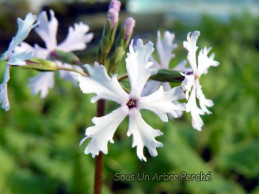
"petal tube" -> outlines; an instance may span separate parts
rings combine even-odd
[[[127,106],[122,106],[120,107],[109,114],[102,117],[95,117],[91,120],[95,125],[87,128],[85,133],[86,137],[81,140],[80,145],[87,139],[92,138],[85,149],[84,153],[87,154],[91,153],[93,158],[100,152],[100,151],[107,155],[108,149],[107,145],[110,140],[110,143],[114,143],[113,138],[113,136],[116,130],[120,124],[127,115],[128,114],[128,110]]]
[[[138,108],[141,109],[145,109],[149,110],[153,112],[160,117],[162,121],[167,122],[168,120],[167,114],[171,114],[175,118],[179,116],[176,112],[185,110],[185,105],[178,102],[179,101],[176,100],[185,98],[183,92],[180,87],[176,87],[166,92],[163,90],[163,86],[161,86],[157,91],[150,95],[145,97],[141,97],[138,102]]]
[[[35,30],[38,34],[43,40],[48,50],[52,50],[57,47],[57,42],[56,38],[58,26],[58,22],[52,10],[50,10],[50,20],[48,20],[48,19],[46,11],[42,11],[39,15],[38,20],[40,23],[39,25]]]
[[[53,88],[54,84],[54,72],[42,72],[36,76],[29,79],[29,81],[28,85],[31,89],[32,90],[32,94],[36,95],[36,94],[40,92],[41,95],[40,96],[41,98],[45,98],[47,96],[49,88]]]
[[[143,119],[139,110],[134,108],[129,110],[129,128],[127,134],[127,136],[133,135],[133,140],[132,147],[137,147],[137,155],[140,160],[146,161],[146,157],[144,156],[143,151],[144,146],[146,146],[151,156],[157,156],[157,152],[156,148],[158,147],[162,147],[163,145],[162,143],[155,140],[156,137],[161,135],[164,134],[160,131],[154,129],[147,124]]]
[[[114,101],[122,105],[126,104],[129,99],[129,95],[123,90],[117,79],[117,75],[113,75],[111,79],[108,75],[104,66],[97,63],[95,63],[94,67],[93,67],[89,65],[84,65],[87,69],[90,76],[89,77],[85,77],[81,75],[77,76],[79,82],[79,86],[83,93],[88,93],[86,94],[92,93],[97,94],[91,100],[92,104],[93,103],[100,99],[105,99]]]
[[[129,49],[130,50],[128,54],[127,55],[126,62],[126,66],[131,86],[131,97],[136,98],[140,97],[141,93],[143,90],[145,84],[151,75],[154,75],[159,70],[153,69],[150,67],[154,64],[153,63],[148,61],[149,58],[154,50],[152,42],[148,42],[145,46],[143,43],[141,39],[139,39],[135,48],[134,50],[133,41],[131,43]]]
[[[72,27],[69,28],[69,32],[66,38],[63,42],[59,44],[57,48],[63,51],[68,52],[72,51],[81,50],[85,49],[87,46],[86,44],[90,42],[93,38],[93,33],[87,33],[89,30],[89,26],[81,22],[79,23],[74,24],[74,28]]]

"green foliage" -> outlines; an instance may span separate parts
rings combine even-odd
[[[196,29],[178,24],[171,30],[176,31],[177,36],[195,30],[201,30],[201,36],[198,42],[199,46],[213,46],[212,52],[216,53],[216,58],[220,63],[219,67],[210,69],[208,75],[202,77],[202,84],[206,97],[213,99],[215,106],[211,108],[212,114],[203,117],[205,125],[200,133],[192,128],[189,114],[185,114],[182,118],[173,120],[168,123],[162,123],[158,117],[147,111],[143,112],[144,118],[151,126],[162,130],[165,134],[158,138],[165,146],[158,149],[158,157],[152,157],[146,152],[148,162],[140,162],[136,155],[136,149],[131,147],[132,143],[132,137],[128,138],[126,134],[128,123],[127,119],[121,124],[114,138],[116,144],[109,144],[109,153],[104,158],[104,185],[103,192],[110,193],[258,193],[259,166],[258,99],[258,20],[246,15],[241,18],[234,18],[228,23],[224,24],[206,16]],[[82,94],[80,90],[68,82],[57,79],[55,87],[50,92],[46,99],[41,99],[37,96],[32,96],[27,86],[27,79],[38,72],[34,71],[11,68],[11,78],[8,89],[11,108],[8,112],[0,110],[0,193],[93,193],[94,161],[90,155],[86,156],[83,152],[85,145],[79,148],[78,143],[83,138],[85,127],[92,125],[91,119],[95,114],[95,104],[90,103],[90,96]],[[211,181],[118,181],[114,181],[115,173],[128,174],[146,173],[151,177],[155,174],[179,174],[183,172],[190,174],[197,174],[201,171],[205,174],[211,172]],[[173,60],[172,65],[183,60],[184,55],[178,55],[183,51],[179,42],[180,49],[176,51],[176,56],[183,56]],[[107,102],[107,112],[115,108],[114,104]],[[2,77],[4,71],[3,64],[0,64],[0,74]],[[179,39],[184,40],[185,36]]]

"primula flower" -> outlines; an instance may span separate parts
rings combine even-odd
[[[46,48],[43,48],[36,44],[33,49],[34,49],[34,56],[45,59],[49,59],[54,53],[54,49],[65,51],[63,52],[68,52],[85,49],[87,46],[86,44],[90,42],[93,37],[93,33],[87,33],[89,30],[89,26],[80,22],[81,23],[74,24],[74,27],[69,27],[69,31],[67,36],[64,41],[58,44],[56,38],[58,27],[58,22],[52,10],[50,10],[50,20],[48,20],[46,11],[44,11],[39,14],[38,20],[40,24],[35,30],[40,37],[41,37],[45,44]],[[42,72],[35,77],[29,79],[29,83],[28,86],[32,88],[32,93],[36,95],[39,91],[41,94],[41,99],[47,96],[48,90],[54,86],[54,72]],[[61,78],[67,79],[75,83],[75,80],[70,71],[59,71]],[[25,42],[17,49],[23,50],[27,48],[33,48]],[[73,68],[68,64],[63,64],[59,61],[55,61],[58,66],[64,66],[62,67]],[[72,67],[75,68],[81,70],[81,67]]]
[[[83,93],[95,93],[96,95],[90,100],[93,103],[100,99],[112,100],[118,103],[120,107],[105,116],[93,118],[94,126],[87,128],[85,133],[86,137],[79,143],[82,144],[87,138],[92,138],[85,149],[85,154],[91,153],[93,157],[101,151],[106,155],[108,151],[107,145],[109,140],[113,144],[113,136],[116,130],[125,117],[129,115],[129,126],[127,134],[128,136],[133,135],[133,142],[132,147],[137,147],[137,155],[140,160],[146,161],[146,158],[142,152],[145,145],[148,149],[149,153],[153,156],[157,155],[156,147],[163,147],[162,143],[158,142],[155,138],[163,134],[161,131],[154,129],[145,122],[141,115],[140,110],[143,109],[150,110],[160,117],[163,122],[167,122],[168,118],[167,114],[177,117],[178,116],[177,112],[181,110],[185,110],[184,104],[180,104],[177,100],[185,97],[179,86],[166,92],[161,87],[155,92],[147,96],[140,96],[145,84],[151,75],[155,74],[157,70],[151,68],[152,64],[148,59],[153,51],[153,43],[149,42],[145,46],[139,38],[134,51],[132,42],[130,46],[130,51],[127,56],[126,61],[126,67],[131,87],[131,91],[129,94],[124,91],[117,79],[117,75],[113,75],[112,78],[109,77],[104,66],[97,63],[94,66],[86,65],[90,77],[84,77],[78,74],[79,85]]]
[[[16,52],[15,49],[28,35],[29,33],[38,23],[35,23],[37,16],[33,15],[32,13],[28,13],[23,21],[20,17],[17,20],[18,26],[18,30],[16,34],[10,43],[7,51],[5,51],[1,58],[1,59],[6,61],[6,66],[3,81],[0,86],[0,101],[2,104],[2,108],[7,111],[10,107],[7,91],[7,84],[10,78],[10,66],[14,65],[19,66],[27,65],[26,64],[26,60],[29,60],[33,55],[32,51],[27,49],[22,52]]]
[[[175,34],[168,31],[164,32],[163,38],[161,38],[161,34],[159,30],[157,33],[157,37],[156,50],[158,54],[159,59],[158,63],[154,58],[150,57],[153,62],[156,69],[169,69],[170,62],[175,56],[172,51],[177,48],[177,44],[175,42],[174,44]],[[170,84],[167,82],[161,82],[150,80],[144,88],[143,95],[147,95],[152,93],[158,89],[161,84],[164,88],[164,90],[170,90],[171,88]],[[186,60],[184,60],[181,62],[174,68],[172,70],[183,72],[186,72],[190,70],[185,67],[186,63]]]
[[[202,87],[200,84],[199,79],[202,75],[207,73],[209,66],[218,66],[220,63],[214,60],[214,52],[208,58],[208,54],[212,48],[205,48],[199,51],[198,59],[196,59],[196,52],[198,48],[196,45],[197,40],[200,34],[199,30],[192,33],[188,33],[187,37],[187,41],[183,41],[183,45],[188,51],[187,58],[189,62],[192,69],[193,74],[184,74],[185,78],[182,84],[183,89],[186,90],[185,94],[188,101],[186,107],[186,112],[191,112],[192,120],[192,125],[194,129],[200,130],[203,125],[203,122],[200,115],[208,114],[212,113],[206,108],[214,105],[213,101],[206,98],[205,97],[202,91]],[[197,100],[198,98],[199,106],[197,104]]]

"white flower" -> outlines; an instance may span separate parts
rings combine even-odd
[[[46,48],[43,48],[36,44],[33,49],[34,49],[34,56],[39,58],[48,59],[53,51],[56,49],[61,50],[65,52],[69,52],[78,50],[82,50],[86,48],[88,43],[93,39],[93,33],[87,33],[89,30],[89,26],[80,22],[81,23],[74,24],[74,27],[69,27],[69,31],[67,36],[64,41],[58,44],[56,39],[58,27],[58,22],[55,16],[53,11],[51,9],[50,14],[50,19],[49,21],[45,10],[39,14],[38,20],[40,24],[35,30],[40,37],[41,37],[45,44]],[[48,93],[48,90],[54,86],[54,72],[43,72],[38,75],[30,79],[28,86],[32,88],[32,93],[35,95],[40,92],[41,94],[41,98],[45,98]],[[75,79],[71,74],[71,72],[59,71],[62,78],[69,80],[75,83]],[[23,50],[27,48],[33,48],[25,42],[17,49]],[[55,61],[58,66],[64,66],[68,68],[76,68],[68,64],[62,64],[61,62]],[[82,70],[79,66],[76,69]]]
[[[151,60],[154,64],[154,68],[159,69],[169,69],[170,62],[175,56],[172,51],[177,48],[177,44],[175,42],[174,44],[175,34],[168,31],[164,32],[163,38],[161,38],[161,34],[160,31],[157,31],[157,37],[156,50],[158,54],[159,59],[159,63],[153,58],[151,56]],[[152,81],[147,82],[147,83],[142,93],[144,95],[148,95],[152,93],[158,89],[161,84],[163,87],[165,91],[170,90],[171,88],[170,84],[167,82],[161,82],[150,80]],[[172,70],[183,72],[189,71],[190,70],[185,67],[186,63],[186,60],[184,60],[181,62],[174,68]]]
[[[212,113],[206,107],[212,107],[214,104],[212,100],[206,99],[202,91],[202,87],[200,84],[199,79],[201,75],[206,74],[210,66],[218,66],[219,62],[215,61],[213,52],[208,58],[208,54],[211,48],[205,48],[200,51],[197,60],[196,54],[197,48],[196,43],[200,33],[199,31],[195,31],[192,33],[188,33],[187,37],[187,41],[183,41],[183,46],[188,50],[188,54],[187,58],[189,62],[192,69],[193,74],[184,74],[185,78],[182,84],[183,89],[186,90],[185,94],[188,101],[186,107],[186,112],[191,112],[192,120],[192,125],[194,129],[200,130],[203,125],[203,122],[200,115],[208,114]],[[197,104],[197,100],[198,98],[199,106]]]
[[[24,20],[23,20],[19,18],[17,20],[18,26],[18,30],[16,34],[10,43],[7,51],[5,51],[1,58],[1,59],[6,61],[6,67],[4,76],[3,81],[0,86],[0,101],[2,104],[2,108],[7,111],[10,107],[8,98],[7,89],[7,84],[10,78],[10,66],[14,65],[19,66],[27,65],[26,64],[26,60],[29,60],[33,55],[32,51],[28,48],[20,52],[15,51],[15,49],[28,35],[32,28],[33,28],[38,24],[34,22],[37,20],[37,16],[33,15],[32,13],[28,13],[25,18]]]
[[[112,78],[109,77],[104,66],[97,63],[92,67],[86,64],[90,77],[84,77],[78,74],[79,85],[83,93],[93,93],[97,94],[90,101],[95,102],[100,99],[112,100],[118,103],[121,106],[109,114],[101,117],[96,117],[92,120],[95,125],[86,129],[85,137],[80,144],[82,144],[87,138],[92,138],[85,149],[85,154],[91,153],[93,157],[101,151],[107,155],[108,150],[107,145],[109,140],[113,144],[113,136],[117,128],[126,116],[129,116],[129,126],[127,134],[128,136],[133,135],[133,147],[137,146],[137,155],[141,161],[142,160],[147,161],[142,151],[145,145],[148,149],[149,153],[153,156],[157,155],[156,147],[162,147],[162,144],[154,139],[163,133],[150,127],[143,119],[139,110],[143,109],[150,110],[160,117],[162,121],[167,122],[168,120],[167,114],[171,114],[172,116],[176,116],[179,110],[185,110],[185,106],[177,101],[177,100],[185,97],[181,89],[177,87],[165,92],[161,86],[158,90],[150,95],[146,96],[141,96],[141,93],[146,83],[150,76],[155,74],[157,70],[151,68],[152,64],[148,59],[153,51],[153,44],[150,42],[145,45],[144,46],[142,40],[138,40],[135,50],[133,48],[133,42],[131,43],[129,52],[126,59],[126,66],[131,87],[131,91],[128,95],[120,85],[117,79],[117,75],[113,75]]]

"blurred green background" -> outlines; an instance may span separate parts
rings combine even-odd
[[[167,29],[175,33],[178,47],[174,52],[176,56],[171,63],[171,68],[186,57],[186,52],[182,46],[188,32],[196,30],[202,31],[198,43],[199,47],[213,47],[212,51],[216,54],[215,59],[221,63],[219,67],[210,69],[208,75],[201,78],[204,92],[207,98],[212,99],[216,105],[211,109],[212,115],[202,116],[205,124],[201,132],[194,130],[191,125],[190,114],[185,114],[182,118],[163,123],[153,114],[149,112],[143,112],[145,120],[153,127],[161,130],[165,134],[158,138],[165,146],[158,149],[158,157],[150,157],[147,152],[148,162],[142,162],[137,158],[136,150],[131,147],[132,139],[126,136],[128,124],[127,119],[121,124],[114,137],[115,144],[109,144],[109,154],[104,156],[104,193],[259,193],[259,130],[258,126],[259,108],[258,98],[259,94],[258,77],[259,67],[259,36],[258,16],[250,11],[240,11],[233,13],[213,14],[194,8],[192,16],[158,12],[146,10],[144,14],[135,7],[137,1],[128,2],[124,1],[120,20],[124,20],[126,16],[134,16],[137,22],[134,38],[142,38],[146,41],[151,40],[155,43],[157,29],[163,31]],[[55,86],[49,93],[46,99],[31,95],[30,90],[27,86],[28,78],[39,73],[32,70],[22,70],[18,68],[12,68],[8,91],[11,108],[8,112],[0,109],[0,193],[93,193],[94,161],[90,155],[83,155],[84,147],[79,147],[78,143],[84,136],[85,128],[92,125],[91,118],[96,115],[95,104],[90,103],[90,96],[81,93],[79,89],[68,82],[61,80],[57,77]],[[89,24],[91,29],[95,34],[95,38],[86,51],[76,53],[81,57],[82,62],[93,64],[95,57],[96,46],[100,37],[108,2],[104,1],[47,1],[38,8],[30,6],[30,1],[1,1],[0,8],[0,48],[2,53],[6,48],[17,28],[16,17],[24,17],[25,13],[32,9],[36,13],[42,9],[53,8],[60,23],[58,40],[63,40],[67,33],[68,26],[81,20]],[[152,176],[156,173],[177,174],[183,171],[192,174],[207,173],[211,170],[212,181],[114,181],[116,173],[125,174],[131,174],[144,173]],[[33,31],[27,42],[44,44]],[[107,113],[115,107],[115,103],[107,102]],[[210,3],[215,1],[197,1],[213,9]],[[4,66],[0,63],[0,78],[3,78]],[[235,9],[239,1],[226,1],[231,3]],[[183,4],[183,9],[187,7],[187,0]],[[257,1],[245,1],[253,3]]]

